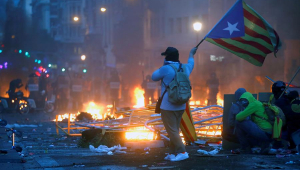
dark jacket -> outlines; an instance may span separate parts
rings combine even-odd
[[[239,88],[235,93],[235,100],[236,100],[232,105],[229,112],[228,119],[228,126],[223,126],[224,128],[222,133],[222,137],[227,140],[231,142],[238,143],[239,143],[239,141],[234,131],[235,131],[235,118],[237,114],[243,110],[243,107],[239,103],[238,101],[241,95],[247,91],[243,88]]]
[[[295,131],[299,129],[300,129],[300,100],[298,99],[299,100],[294,100],[289,103],[283,107],[284,109],[283,111],[285,115],[286,119],[286,124],[289,131]]]
[[[230,127],[234,127],[235,125],[235,120],[236,120],[235,118],[237,114],[243,110],[243,107],[239,103],[239,99],[244,92],[245,94],[246,90],[244,88],[240,88],[236,90],[235,95],[236,102],[234,104],[233,102],[229,112],[229,117],[228,115],[229,121],[228,120]]]

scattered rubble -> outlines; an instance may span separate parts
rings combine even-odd
[[[220,151],[217,149],[213,149],[215,150],[209,151],[210,152],[200,149],[196,151],[198,152],[197,153],[201,154],[202,155],[215,155]]]
[[[297,162],[291,161],[287,162],[284,164],[295,164]]]
[[[105,145],[101,145],[97,148],[93,147],[95,146],[89,145],[89,147],[92,152],[103,153],[107,153],[109,155],[114,152],[119,153],[125,153],[127,152],[123,151],[120,150],[125,150],[128,148],[126,147],[121,147],[121,145],[113,146],[115,147],[110,147],[110,148]]]

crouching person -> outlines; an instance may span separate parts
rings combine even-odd
[[[245,108],[246,109],[236,115],[236,134],[240,142],[242,151],[247,152],[251,152],[251,148],[254,146],[260,146],[261,148],[260,154],[268,154],[270,147],[272,132],[272,125],[267,121],[268,117],[265,111],[263,104],[255,99],[251,93],[246,92],[240,97],[240,101]],[[250,120],[246,118],[250,116]]]

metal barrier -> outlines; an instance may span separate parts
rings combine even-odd
[[[220,118],[224,117],[222,116],[224,115],[220,115],[218,116],[213,117],[206,119],[202,119],[204,120],[194,122],[194,125],[199,124],[201,124],[208,121],[214,120]],[[148,124],[155,122],[161,121],[161,118],[156,118],[158,119],[149,120],[145,122],[145,127],[150,130],[154,132],[155,132],[155,129],[151,128]],[[190,111],[192,112],[199,111],[199,110],[203,110],[215,107],[223,109],[223,107],[218,105],[210,105],[212,106],[208,106],[200,108],[196,108]],[[222,124],[222,122],[218,123],[206,124],[202,126],[197,126],[197,127],[195,126],[196,129],[205,127],[210,126],[218,125],[217,128],[218,129]],[[169,138],[162,134],[160,134],[160,136],[167,140],[171,140]],[[167,131],[163,130],[165,131],[161,131],[159,132],[164,133]],[[209,128],[207,131],[208,132]]]
[[[110,131],[114,132],[119,131],[126,131],[126,128],[139,127],[143,126],[153,132],[158,131],[150,126],[163,125],[160,118],[150,120],[148,119],[152,117],[148,114],[154,113],[154,109],[142,108],[137,109],[133,109],[128,111],[119,112],[123,114],[129,113],[129,116],[122,119],[108,120],[89,123],[83,122],[70,122],[70,112],[68,118],[67,127],[63,128],[58,125],[58,116],[56,116],[56,131],[59,135],[59,129],[63,131],[66,134],[70,136],[81,136],[81,133],[71,133],[71,130],[76,130],[95,128],[99,129],[103,129],[104,133]],[[212,122],[216,120],[223,117],[223,115],[220,115],[194,122],[194,125],[201,125],[199,126],[195,126],[196,132],[197,134],[201,134],[201,129],[203,132],[203,128],[209,127],[206,131],[206,136],[208,136],[208,132],[212,129],[210,128],[215,126],[218,128],[212,128],[214,133],[210,135],[214,137],[222,124],[222,122]],[[223,107],[218,105],[209,106],[198,108],[194,108],[191,112],[195,112],[207,109],[214,108],[219,108],[223,109]],[[117,122],[118,121],[128,121],[121,125],[113,126],[106,126],[107,123]],[[160,136],[168,141],[170,139],[165,135],[166,131],[164,130],[160,130]],[[197,116],[197,114],[193,114],[193,116]]]

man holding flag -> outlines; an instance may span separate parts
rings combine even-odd
[[[234,54],[239,57],[244,59],[254,65],[258,66],[262,66],[267,54],[274,52],[275,56],[281,46],[281,42],[275,30],[253,9],[249,6],[242,0],[238,0],[231,8],[223,17],[203,39],[199,43],[192,51],[191,54],[195,54],[198,47],[201,43],[205,40],[218,46]],[[182,148],[179,152],[184,152],[179,154],[180,158],[176,156],[171,153],[165,159],[174,161],[178,161],[183,160],[188,158],[188,154],[186,154],[185,149],[179,141],[178,135],[178,131],[174,131],[178,139],[175,143]],[[184,136],[191,139],[195,140],[194,134],[196,134],[194,128],[181,128]],[[188,121],[182,117],[180,127],[194,127],[193,121]],[[153,73],[152,78],[154,80],[159,80],[163,77],[156,78],[156,73],[158,76],[158,72],[165,74],[165,71],[159,71],[160,69]],[[191,113],[187,111],[183,115],[183,117],[191,117]],[[166,128],[168,130],[168,124]],[[178,126],[175,128],[178,129]],[[163,112],[162,115],[163,118]]]

